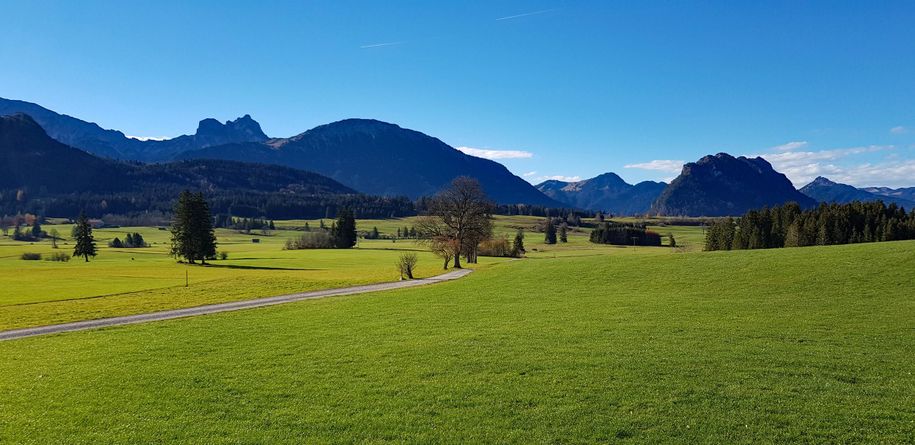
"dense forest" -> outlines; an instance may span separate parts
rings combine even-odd
[[[869,202],[856,202],[846,204],[822,204],[811,210],[803,210],[795,203],[750,211],[738,219],[730,218],[721,219],[709,227],[706,233],[706,250],[730,250],[827,245],[915,239],[915,210],[909,213],[894,204],[886,205],[881,201]]]
[[[591,232],[590,239],[592,243],[623,245],[661,246],[661,236],[657,233],[648,230],[644,224],[634,224],[610,222],[605,222],[600,224]]]
[[[353,194],[332,194],[310,195],[276,192],[251,192],[217,190],[205,194],[213,212],[242,217],[263,217],[271,219],[300,219],[333,218],[341,207],[352,209],[359,218],[383,218],[407,216],[415,214],[413,203],[408,198],[383,197]],[[180,193],[181,189],[167,190],[163,188],[131,192],[50,194],[25,200],[16,198],[22,194],[15,190],[0,191],[0,215],[33,214],[47,216],[74,217],[84,210],[88,217],[97,218],[107,215],[119,215],[130,216],[148,213],[170,213],[175,198]]]

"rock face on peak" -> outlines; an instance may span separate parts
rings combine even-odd
[[[613,172],[603,174],[587,180],[572,182],[549,180],[537,185],[536,188],[548,196],[572,207],[590,210],[601,211],[619,215],[638,215],[647,213],[651,205],[666,186],[663,182],[644,181],[634,185],[629,184]]]
[[[859,189],[849,185],[834,182],[824,177],[817,177],[815,180],[801,188],[800,191],[806,195],[820,202],[833,203],[846,203],[854,201],[860,201],[864,202],[881,200],[888,204],[894,203],[907,209],[911,209],[915,206],[915,202],[899,196],[888,195],[872,192],[867,189]],[[878,187],[875,191],[881,191]]]
[[[696,162],[684,165],[681,174],[666,187],[652,207],[652,212],[660,215],[677,216],[734,216],[741,215],[749,210],[792,202],[796,202],[804,208],[815,206],[817,201],[797,191],[786,176],[774,170],[770,163],[762,158],[735,157],[725,153],[706,156]]]
[[[263,142],[268,139],[267,135],[263,132],[259,124],[247,114],[235,120],[228,121],[224,124],[215,119],[210,118],[200,121],[198,128],[194,136],[196,147],[203,148],[210,146],[234,143],[255,142]]]

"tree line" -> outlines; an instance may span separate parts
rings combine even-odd
[[[855,201],[847,204],[824,203],[813,209],[804,210],[796,203],[750,211],[738,218],[723,218],[710,225],[706,232],[705,250],[731,250],[830,245],[915,239],[915,210],[909,212],[893,203],[886,205],[882,201],[864,202]]]
[[[648,229],[644,224],[621,223],[606,221],[598,225],[590,234],[590,241],[593,243],[619,245],[661,246],[661,235]]]

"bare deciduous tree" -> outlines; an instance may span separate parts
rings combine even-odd
[[[493,206],[486,196],[477,180],[462,176],[453,180],[450,186],[435,196],[429,204],[429,217],[421,218],[417,226],[419,231],[427,239],[432,250],[441,256],[450,253],[454,260],[454,268],[461,268],[460,255],[465,255],[471,263],[475,262],[477,246],[480,241],[491,237],[493,229],[491,215]]]
[[[406,279],[414,279],[413,271],[418,261],[417,255],[414,253],[404,253],[400,255],[398,261],[397,266],[401,276],[401,280]]]

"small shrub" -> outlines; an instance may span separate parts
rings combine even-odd
[[[414,279],[413,275],[413,271],[418,261],[417,255],[414,253],[404,253],[400,255],[397,263],[397,267],[400,273],[402,279]]]
[[[21,255],[21,259],[24,260],[34,261],[37,260],[41,260],[42,256],[40,253],[30,253],[26,252]]]
[[[228,259],[229,255],[228,252],[222,251],[220,252],[219,252],[218,256],[220,260],[224,260]]]
[[[295,238],[287,240],[285,247],[286,250],[319,249],[329,249],[335,247],[331,234],[325,231],[318,231],[316,232],[305,232]]]
[[[65,262],[69,262],[71,258],[72,257],[68,254],[63,252],[56,252],[51,255],[51,256],[46,258],[46,261]]]
[[[485,240],[478,245],[478,256],[497,257],[509,257],[514,256],[512,246],[506,237],[504,237]]]

